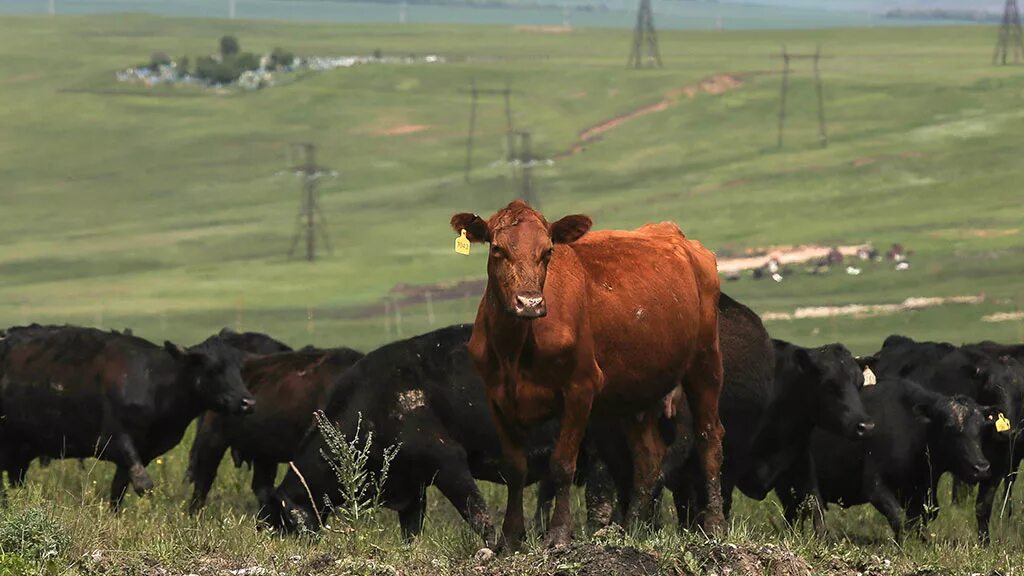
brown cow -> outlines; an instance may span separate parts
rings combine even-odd
[[[583,215],[569,215],[549,225],[543,216],[523,202],[516,200],[487,220],[468,213],[454,215],[450,223],[457,233],[465,230],[469,241],[490,243],[487,286],[478,311],[468,350],[486,383],[492,411],[502,445],[508,499],[503,528],[503,543],[515,550],[524,538],[523,490],[526,467],[524,440],[528,428],[550,417],[560,416],[560,434],[551,459],[551,478],[557,488],[555,507],[547,538],[547,545],[567,544],[572,532],[569,493],[580,444],[591,417],[599,427],[619,426],[629,440],[634,473],[631,519],[645,519],[650,515],[653,489],[666,449],[656,427],[663,397],[681,384],[695,413],[695,428],[708,505],[702,520],[705,530],[716,531],[724,524],[719,477],[723,431],[717,411],[722,381],[722,362],[719,348],[717,310],[719,283],[714,255],[670,223],[647,225],[635,231],[600,231],[587,235],[592,219]]]

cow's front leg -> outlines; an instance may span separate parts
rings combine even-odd
[[[527,460],[523,435],[516,425],[508,421],[498,405],[492,399],[491,406],[492,414],[502,451],[502,476],[507,486],[507,498],[506,509],[502,527],[502,534],[497,546],[499,551],[507,550],[513,552],[518,551],[525,537],[525,528],[523,496],[527,471]]]
[[[117,433],[112,436],[106,459],[115,463],[118,467],[118,473],[126,473],[132,487],[137,494],[141,495],[153,489],[154,485],[147,472],[130,435],[122,431]],[[114,490],[112,490],[112,503],[115,508],[120,505],[120,498],[115,502]],[[115,486],[118,480],[115,475]]]
[[[564,545],[568,545],[572,537],[573,525],[571,506],[571,491],[580,449],[588,423],[599,376],[595,375],[577,378],[571,381],[563,392],[563,410],[560,422],[559,436],[550,460],[550,480],[555,489],[555,503],[548,532],[545,538],[545,545],[549,547]]]

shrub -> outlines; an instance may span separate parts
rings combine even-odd
[[[270,55],[270,68],[275,70],[281,68],[289,66],[294,62],[294,54],[279,47],[275,47]]]
[[[229,35],[225,35],[220,40],[220,54],[225,58],[238,54],[240,50],[240,46],[236,38]]]
[[[32,506],[15,512],[8,508],[0,518],[0,549],[5,554],[30,560],[46,561],[60,556],[70,546],[70,539],[66,530],[51,513],[38,506]],[[17,562],[16,558],[10,562]]]
[[[372,459],[374,434],[368,429],[363,436],[361,413],[357,419],[354,436],[350,440],[334,426],[321,410],[315,414],[316,424],[324,439],[327,449],[321,451],[321,456],[325,458],[335,474],[339,487],[340,506],[328,500],[327,505],[332,509],[350,526],[372,520],[381,509],[384,491],[391,465],[401,446],[396,445],[384,448],[377,463]],[[370,469],[379,466],[379,473]]]
[[[37,572],[32,562],[19,555],[8,554],[0,552],[0,574],[7,576],[35,576]]]
[[[190,62],[188,56],[182,56],[177,63],[177,70],[179,75],[184,75],[188,74],[189,70],[189,66]]]
[[[236,81],[241,74],[248,70],[254,70],[259,68],[259,58],[251,53],[242,53],[231,57],[223,58],[220,62],[211,57],[201,57],[196,60],[195,71],[196,76],[213,83],[226,84]]]

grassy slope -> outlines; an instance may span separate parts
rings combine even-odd
[[[771,323],[772,333],[808,344],[839,339],[868,352],[890,331],[955,340],[1020,339],[1021,324],[982,324],[983,313],[1016,309],[1024,298],[1018,279],[1024,259],[1019,233],[989,237],[971,230],[1018,230],[1022,219],[1017,144],[1024,118],[1018,108],[1024,83],[1017,69],[986,67],[992,36],[983,28],[798,32],[661,34],[665,70],[637,72],[623,69],[627,31],[591,31],[562,35],[532,34],[504,28],[308,26],[121,17],[0,20],[0,325],[36,321],[132,326],[143,336],[194,342],[226,323],[268,331],[294,343],[343,343],[367,348],[393,337],[381,316],[352,318],[365,305],[383,311],[382,299],[394,285],[480,277],[484,264],[480,249],[467,259],[453,255],[447,221],[454,210],[493,211],[514,195],[504,167],[488,165],[503,155],[501,102],[490,100],[481,106],[478,164],[471,186],[461,180],[467,99],[456,91],[471,79],[491,87],[509,80],[517,91],[515,123],[534,132],[535,149],[548,156],[568,148],[581,128],[660,98],[663,93],[719,72],[743,73],[745,87],[722,96],[704,95],[614,129],[582,154],[536,171],[547,213],[589,212],[601,227],[623,227],[669,218],[717,250],[803,242],[901,242],[915,250],[913,271],[898,275],[879,265],[858,277],[791,277],[781,284],[742,281],[727,288],[762,312],[806,305],[899,301],[906,297],[987,292],[989,304],[949,307],[895,317]],[[98,503],[111,476],[106,464],[85,475],[70,461],[44,472],[33,469],[34,483],[76,537],[69,558],[96,548],[141,551],[114,555],[130,563],[147,557],[184,568],[210,554],[263,562],[340,548],[336,536],[316,545],[275,541],[252,532],[244,476],[229,470],[208,515],[195,523],[182,517],[184,448],[178,448],[154,472],[162,492],[150,501],[133,501],[123,519],[109,520]],[[251,50],[283,45],[303,54],[438,52],[471,60],[431,67],[370,67],[317,75],[260,93],[224,95],[136,90],[112,83],[112,70],[146,59],[153,49],[194,56],[207,52],[224,32],[234,32]],[[317,141],[321,160],[342,173],[322,189],[336,254],[314,265],[286,260],[299,184],[281,171],[287,141]],[[879,539],[880,553],[900,563],[941,563],[957,570],[1008,565],[1021,556],[1020,520],[999,523],[997,555],[971,547],[968,509],[945,515],[936,531],[943,545],[900,549]],[[779,78],[768,55],[784,42],[795,50],[826,48],[825,81],[832,147],[816,149],[813,85],[805,73],[794,78],[787,148],[773,150]],[[391,562],[465,557],[475,547],[445,503],[434,506],[426,537],[410,549],[388,547],[379,555]],[[886,532],[871,510],[844,513],[838,525],[861,539]],[[759,541],[777,509],[743,503],[739,518],[753,533],[736,537]],[[474,295],[437,305],[436,325],[471,319]],[[405,335],[429,328],[422,306],[402,310]],[[377,133],[406,122],[431,128],[405,137]],[[37,504],[32,492],[15,497],[15,514]],[[876,551],[842,546],[826,552],[859,557]],[[821,553],[820,547],[790,536],[790,543]]]
[[[723,96],[703,96],[621,126],[577,156],[536,171],[546,212],[589,211],[601,227],[633,226],[653,219],[672,219],[716,250],[802,242],[902,242],[916,251],[913,273],[797,278],[777,286],[743,281],[728,288],[759,310],[790,310],[800,305],[898,301],[908,296],[986,292],[1014,303],[869,321],[801,322],[774,325],[779,334],[806,342],[842,338],[867,351],[891,330],[948,338],[1018,338],[1019,326],[979,324],[982,311],[1019,305],[1020,235],[978,238],[970,229],[1017,229],[1024,211],[1017,192],[1016,136],[1024,120],[1016,108],[1024,84],[1015,69],[985,66],[991,34],[980,28],[738,33],[663,33],[664,70],[635,72],[621,66],[628,35],[621,31],[588,31],[566,35],[532,34],[506,28],[309,26],[120,17],[3,20],[0,124],[7,136],[0,143],[4,227],[0,232],[0,325],[33,320],[134,326],[147,336],[193,341],[226,323],[267,330],[291,341],[342,342],[367,347],[390,339],[383,318],[345,320],[355,309],[372,305],[383,313],[382,299],[395,284],[445,281],[482,275],[483,257],[458,258],[451,253],[447,217],[456,210],[492,211],[515,194],[506,168],[489,164],[503,155],[501,101],[482,103],[474,183],[461,181],[467,98],[457,92],[473,78],[487,86],[513,85],[516,125],[533,131],[537,152],[550,156],[567,148],[581,128],[660,98],[662,93],[719,72],[745,73],[746,86]],[[301,54],[440,52],[459,62],[435,66],[368,67],[317,75],[260,93],[217,96],[186,91],[132,89],[111,81],[113,69],[144,60],[153,49],[194,56],[208,52],[223,32],[235,32],[251,50],[285,45]],[[318,142],[320,159],[342,174],[323,186],[324,206],[337,253],[314,266],[286,260],[299,184],[281,171],[288,141]],[[820,41],[833,58],[824,63],[832,147],[817,150],[813,89],[805,65],[794,79],[787,148],[773,150],[779,78],[767,72],[779,63],[767,57],[783,42],[804,51]],[[473,303],[439,305],[438,324],[470,319]],[[428,328],[423,309],[402,310],[405,335]],[[430,125],[423,133],[389,137],[379,132],[406,123]],[[960,334],[947,330],[946,318],[956,318]],[[853,161],[867,156],[878,160],[858,168]]]

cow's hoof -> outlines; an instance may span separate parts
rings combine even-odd
[[[134,465],[130,471],[130,478],[133,489],[140,496],[150,491],[154,488],[154,484],[145,469],[145,468],[140,465]]]
[[[551,549],[562,547],[567,547],[571,541],[571,532],[568,526],[555,526],[550,528],[544,539],[544,548]]]

